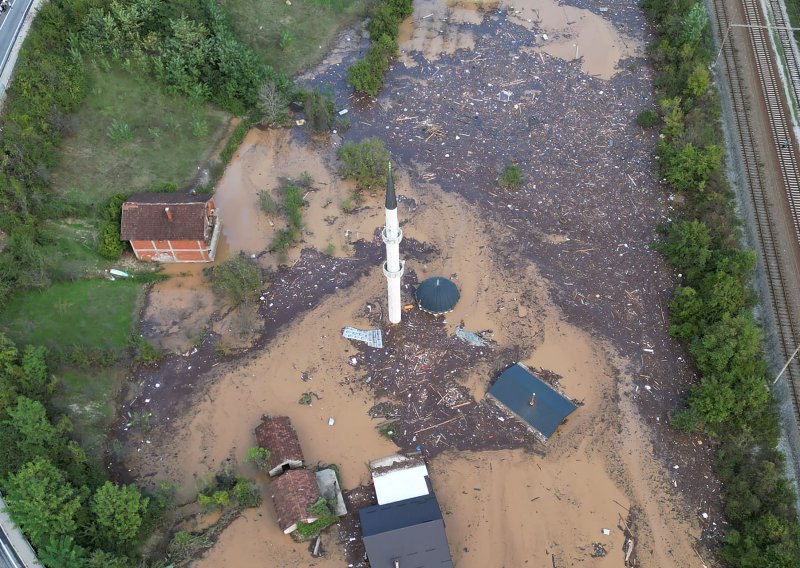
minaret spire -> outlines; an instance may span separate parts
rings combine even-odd
[[[382,239],[386,247],[387,259],[382,269],[387,280],[388,292],[388,303],[389,321],[394,324],[401,322],[401,305],[400,284],[404,269],[404,262],[399,259],[399,244],[403,238],[402,231],[399,226],[396,198],[390,161],[388,168],[386,197],[385,202],[385,226],[382,232]]]
[[[385,209],[397,209],[397,204],[394,186],[392,173],[391,162],[389,162],[388,169],[387,183],[387,187],[385,201]]]

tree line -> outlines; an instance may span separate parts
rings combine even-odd
[[[9,514],[36,549],[40,560],[45,566],[55,568],[123,568],[134,564],[135,550],[140,539],[155,527],[166,504],[162,498],[148,498],[132,485],[117,485],[107,480],[100,466],[89,459],[83,449],[69,437],[72,427],[69,418],[58,413],[50,400],[58,382],[48,370],[45,348],[28,346],[21,352],[12,341],[0,333],[0,485]]]
[[[672,415],[672,425],[684,431],[703,431],[710,435],[716,449],[715,470],[723,484],[724,513],[731,524],[720,549],[721,559],[740,568],[787,568],[800,566],[800,526],[796,517],[794,492],[784,473],[785,457],[777,448],[780,431],[763,350],[763,332],[752,315],[756,297],[751,284],[756,255],[740,246],[742,236],[734,208],[734,195],[724,177],[720,101],[711,88],[709,69],[714,51],[706,8],[694,0],[645,0],[643,6],[659,37],[648,52],[656,70],[655,84],[659,109],[641,112],[636,122],[645,127],[658,124],[662,130],[657,150],[659,172],[683,204],[679,218],[664,228],[664,239],[654,245],[680,273],[680,281],[670,305],[670,334],[686,344],[701,378],[689,392],[683,408]]]

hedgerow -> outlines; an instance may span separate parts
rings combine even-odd
[[[716,450],[715,471],[723,483],[724,511],[731,525],[719,552],[722,559],[739,568],[800,566],[800,530],[794,506],[796,497],[783,472],[785,457],[776,449],[779,427],[763,351],[763,333],[751,314],[756,298],[750,284],[756,259],[752,251],[742,250],[732,194],[723,173],[719,101],[710,89],[708,70],[713,50],[705,7],[694,0],[645,0],[643,6],[659,35],[649,51],[657,72],[655,81],[662,135],[657,149],[661,175],[686,202],[681,217],[665,228],[665,239],[654,245],[682,275],[670,306],[671,320],[670,334],[686,344],[700,375],[700,382],[689,391],[684,408],[672,415],[672,425],[685,431],[704,431],[710,435]],[[652,115],[639,123],[651,124]]]

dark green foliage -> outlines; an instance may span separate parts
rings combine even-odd
[[[237,306],[243,303],[253,301],[260,291],[263,281],[262,271],[257,262],[241,252],[238,255],[233,255],[210,270],[212,289],[218,294],[226,298],[232,305]]]
[[[389,153],[382,140],[374,137],[357,142],[349,142],[342,145],[337,151],[337,156],[341,162],[339,173],[346,179],[351,179],[355,181],[359,188],[381,187],[385,185],[387,177],[389,161]]]
[[[120,193],[113,196],[106,202],[101,211],[101,222],[98,231],[98,239],[97,250],[100,255],[109,260],[115,260],[121,257],[127,247],[120,237],[122,204],[127,200],[128,195]],[[163,184],[156,189],[162,192],[173,191],[174,184]]]
[[[91,503],[91,510],[94,515],[97,528],[96,537],[101,546],[108,550],[124,551],[130,546],[139,533],[150,500],[142,496],[133,485],[120,486],[107,481],[95,491]]]
[[[368,28],[371,41],[376,42],[380,40],[381,36],[386,35],[392,38],[396,38],[398,34],[400,19],[391,6],[387,3],[382,3],[376,8],[372,14]]]
[[[498,184],[503,188],[517,189],[522,185],[523,177],[521,170],[517,164],[512,164],[505,167],[498,178]]]
[[[24,532],[32,544],[37,547],[49,544],[50,539],[73,534],[78,530],[77,517],[82,507],[81,496],[72,486],[68,484],[59,470],[45,458],[39,457],[25,465],[16,473],[10,474],[4,483],[6,505],[14,521]]]
[[[297,525],[297,533],[301,540],[307,540],[315,537],[324,529],[336,523],[336,517],[332,508],[322,496],[317,501],[308,507],[308,512],[315,516],[319,517],[316,521],[309,523],[299,522]]]
[[[666,256],[671,264],[686,274],[687,279],[693,280],[704,271],[707,262],[711,256],[711,239],[707,226],[698,221],[677,221],[669,226],[666,240],[655,244],[654,248]]]
[[[389,67],[389,62],[396,56],[398,47],[396,39],[398,35],[400,22],[413,13],[413,6],[410,0],[386,0],[378,4],[373,11],[369,26],[370,38],[372,42],[363,59],[358,61],[348,69],[348,82],[356,91],[368,94],[374,97],[379,93],[384,81],[384,76]]]
[[[281,189],[284,195],[284,199],[282,207],[287,221],[287,227],[277,232],[275,237],[270,247],[270,251],[282,253],[301,238],[302,222],[302,208],[304,204],[301,191],[299,187],[293,184],[286,184]]]
[[[731,198],[720,168],[722,156],[718,124],[719,104],[709,90],[708,67],[712,53],[704,4],[691,0],[645,0],[643,6],[661,36],[649,52],[657,70],[656,86],[659,91],[663,126],[658,148],[662,176],[685,197],[684,219],[671,224],[665,241],[655,245],[684,276],[671,303],[671,334],[687,344],[701,376],[699,383],[689,391],[685,408],[672,415],[672,425],[685,431],[703,430],[711,434],[717,449],[716,471],[724,485],[723,498],[730,529],[721,548],[721,558],[736,568],[786,567],[800,566],[800,529],[794,508],[795,495],[783,474],[783,455],[775,448],[779,429],[768,386],[769,380],[762,352],[762,333],[751,316],[752,294],[749,285],[755,257],[752,252],[740,250]]]
[[[647,109],[642,111],[638,114],[636,119],[636,123],[643,128],[650,128],[654,126],[658,123],[658,115],[653,109]]]
[[[261,495],[255,482],[241,477],[230,491],[239,506],[243,508],[252,508],[257,507],[262,503]]]
[[[285,90],[288,86],[287,79],[262,63],[253,51],[234,36],[220,6],[212,0],[199,1],[191,10],[177,10],[166,0],[147,1],[139,0],[128,4],[112,4],[106,8],[95,9],[88,16],[82,35],[82,47],[89,53],[102,55],[115,60],[128,58],[154,74],[171,92],[199,100],[211,100],[230,112],[240,114],[257,103],[259,89],[268,78]]]
[[[324,133],[329,131],[333,124],[335,109],[334,103],[332,99],[315,88],[307,94],[305,98],[305,107],[306,125],[313,133]]]
[[[86,550],[75,543],[74,538],[66,535],[62,535],[59,537],[51,537],[45,545],[38,550],[38,558],[47,568],[85,568],[88,560],[86,554]]]

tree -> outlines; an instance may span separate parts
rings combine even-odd
[[[285,118],[287,102],[286,98],[278,88],[277,84],[271,80],[267,80],[261,86],[258,93],[258,101],[257,106],[262,115],[262,124],[270,125],[281,121]]]
[[[694,280],[693,276],[702,273],[711,255],[711,238],[707,227],[701,222],[694,220],[690,221],[676,221],[670,225],[666,239],[662,242],[654,244],[653,248],[665,255],[670,264],[683,272],[687,272],[687,278],[690,282]]]
[[[44,402],[48,401],[54,390],[56,384],[56,380],[48,371],[46,360],[46,349],[41,346],[32,346],[28,345],[23,353],[21,361],[21,368],[22,372],[19,381],[19,388],[21,393],[28,397]]]
[[[687,143],[670,158],[666,166],[665,177],[678,191],[695,192],[703,192],[712,173],[720,167],[722,160],[722,147],[711,143],[704,148],[696,148],[692,143]]]
[[[82,506],[80,496],[73,486],[68,483],[60,471],[46,458],[38,457],[27,463],[16,473],[9,474],[5,482],[5,499],[10,515],[27,536],[31,543],[38,548],[47,545],[50,539],[74,535],[78,526],[76,519]]]
[[[59,461],[64,443],[61,431],[52,425],[48,419],[46,410],[42,404],[20,395],[17,400],[16,406],[6,409],[6,418],[0,421],[0,478],[15,471],[22,465],[39,457],[43,457],[51,461]]]
[[[97,489],[92,499],[91,508],[96,520],[98,541],[104,546],[116,550],[124,550],[136,537],[140,529],[149,503],[149,499],[141,495],[136,487],[131,485],[119,486],[107,481]]]
[[[75,544],[74,540],[72,536],[63,535],[58,538],[50,538],[45,546],[41,547],[38,551],[38,558],[47,568],[86,568],[87,559],[85,549]]]

